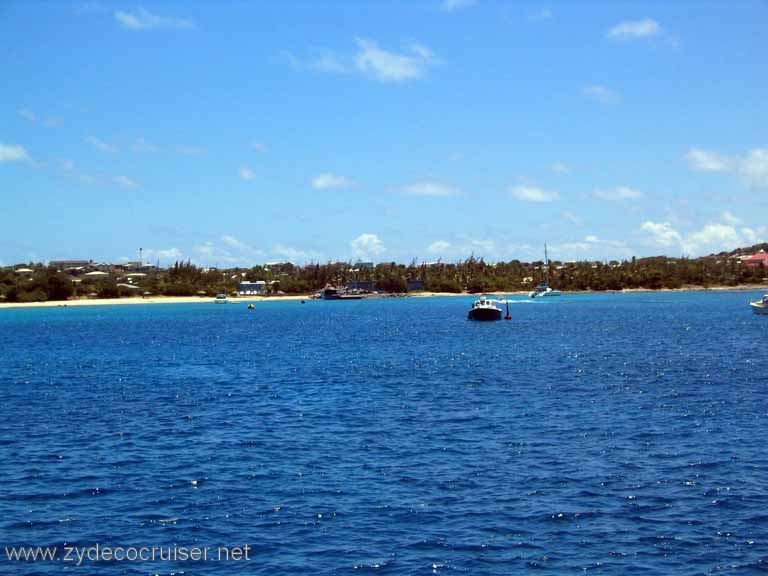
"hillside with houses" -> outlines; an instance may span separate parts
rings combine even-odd
[[[245,296],[295,294],[310,294],[328,285],[344,287],[362,294],[402,294],[412,292],[431,292],[466,293],[528,291],[546,276],[545,262],[487,262],[481,258],[471,257],[459,262],[399,263],[345,262],[311,263],[301,266],[286,261],[224,269],[200,267],[190,262],[177,262],[166,268],[138,261],[116,264],[95,262],[89,259],[51,261],[47,263],[28,263],[0,268],[0,302],[27,302],[91,298],[110,298],[147,296],[210,296],[221,293]],[[618,261],[550,261],[549,266],[549,283],[555,288],[566,291],[596,291],[638,289],[672,289],[752,286],[768,283],[768,243],[696,258],[645,257]]]

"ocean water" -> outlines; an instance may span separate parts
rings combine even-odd
[[[0,549],[0,574],[490,574],[764,574],[768,568],[768,317],[753,316],[746,303],[761,294],[740,292],[570,295],[557,299],[513,302],[511,322],[475,323],[465,320],[471,298],[388,299],[353,302],[260,302],[249,312],[244,305],[191,304],[0,310],[0,546],[210,546],[249,546],[249,561],[84,561],[80,568],[64,560],[11,563]]]

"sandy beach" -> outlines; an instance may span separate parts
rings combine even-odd
[[[135,297],[102,299],[98,298],[78,299],[63,301],[23,302],[0,303],[0,309],[66,307],[118,305],[184,304],[197,303],[213,303],[216,299],[212,297],[184,296],[154,296],[150,297]],[[615,294],[645,292],[679,292],[702,291],[768,291],[768,285],[762,284],[748,285],[706,287],[700,286],[690,286],[674,289],[661,289],[655,290],[643,288],[627,289],[616,291],[578,291],[564,293],[571,294],[611,293]],[[313,298],[311,294],[264,296],[246,296],[229,298],[231,303],[250,303],[299,300],[309,300]],[[389,295],[370,295],[365,298],[396,298],[455,297],[478,296],[470,293],[426,292],[415,292],[403,296]],[[529,291],[506,291],[504,292],[487,292],[486,294],[497,296],[526,296]]]

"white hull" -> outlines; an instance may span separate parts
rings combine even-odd
[[[750,306],[755,314],[768,315],[768,304],[761,302],[750,302]]]

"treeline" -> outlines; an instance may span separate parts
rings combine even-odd
[[[399,293],[408,292],[409,283],[426,291],[458,293],[462,292],[527,291],[546,277],[546,268],[543,262],[524,263],[516,260],[491,264],[473,257],[457,263],[409,264],[385,263],[370,267],[341,262],[298,266],[289,263],[222,270],[200,268],[189,262],[178,262],[166,269],[148,271],[140,278],[127,279],[125,274],[115,270],[107,277],[70,276],[38,264],[28,264],[30,271],[20,275],[14,268],[0,268],[0,300],[17,302],[67,299],[74,297],[120,297],[146,294],[181,296],[208,295],[235,292],[239,281],[266,281],[267,293],[302,294],[321,289],[327,285],[343,286],[351,282],[373,282],[377,291]],[[689,286],[732,286],[761,282],[768,272],[763,266],[749,267],[739,262],[735,255],[768,248],[768,243],[733,252],[693,259],[660,257],[633,259],[620,262],[579,262],[573,263],[549,262],[549,283],[554,288],[567,291],[600,291],[630,288],[671,289]]]

